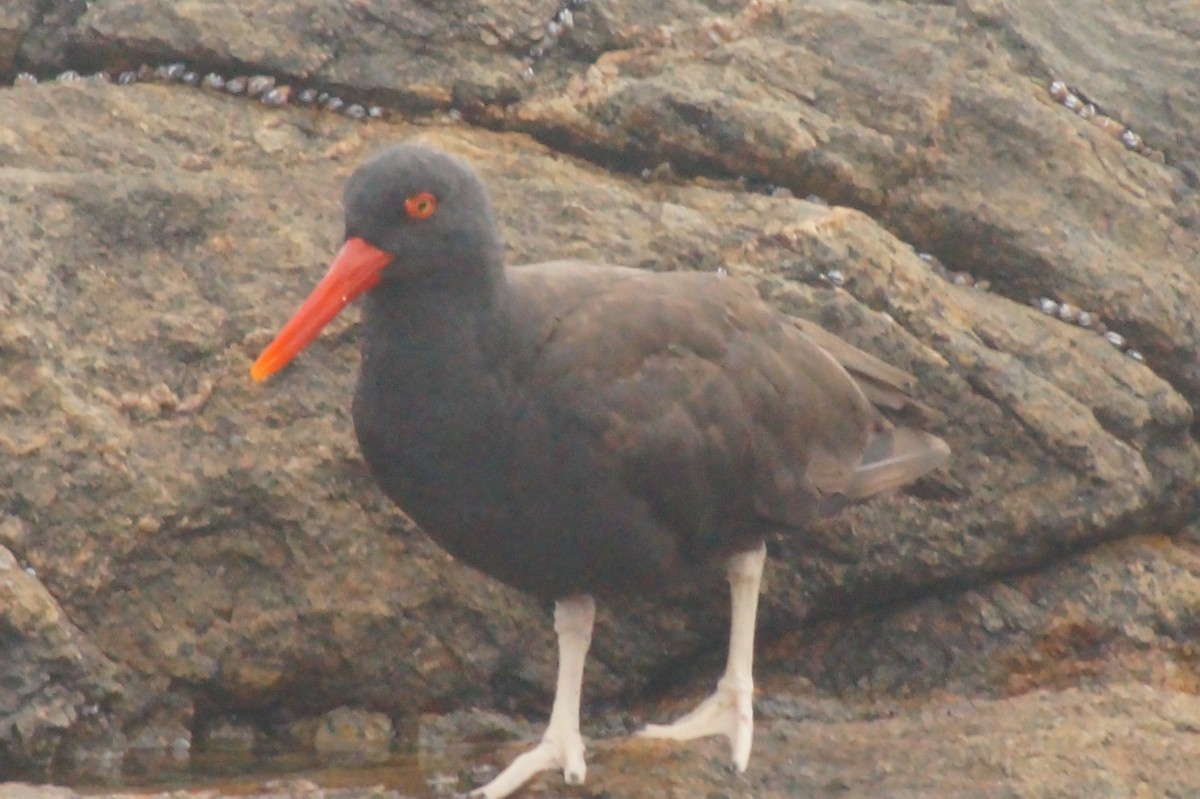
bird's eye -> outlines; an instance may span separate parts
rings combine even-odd
[[[436,211],[437,201],[434,195],[428,192],[422,192],[405,199],[405,210],[408,216],[415,219],[422,220],[429,218]]]

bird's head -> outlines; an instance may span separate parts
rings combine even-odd
[[[345,239],[328,272],[252,367],[251,375],[261,381],[286,365],[353,299],[382,285],[404,291],[423,286],[482,285],[502,267],[502,248],[487,190],[476,172],[464,162],[446,154],[416,145],[397,145],[381,152],[354,171],[345,188]]]

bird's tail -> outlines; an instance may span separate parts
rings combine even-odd
[[[944,464],[949,458],[950,448],[941,438],[925,432],[903,427],[879,429],[868,444],[860,464],[854,471],[844,493],[847,498],[859,499],[901,487]]]

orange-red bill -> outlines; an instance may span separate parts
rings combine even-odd
[[[383,269],[394,260],[393,256],[355,236],[346,240],[324,277],[276,337],[263,351],[251,368],[251,375],[255,381],[264,380],[287,364],[315,338],[323,327],[327,324],[354,298],[378,284]]]

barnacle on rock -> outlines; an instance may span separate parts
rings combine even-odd
[[[216,72],[204,73],[191,69],[183,62],[172,62],[155,66],[142,64],[135,69],[110,72],[100,71],[84,77],[76,70],[65,70],[54,77],[57,82],[66,83],[84,80],[95,83],[113,83],[123,86],[146,81],[175,83],[259,99],[263,104],[274,107],[284,106],[292,102],[305,106],[318,105],[331,112],[340,113],[355,119],[381,119],[386,115],[382,106],[357,103],[348,104],[341,98],[311,87],[297,88],[286,85],[277,85],[277,78],[268,75],[238,76],[227,78]],[[33,73],[20,72],[13,79],[13,87],[32,86],[39,82]],[[555,18],[555,29],[560,31],[574,24],[569,10],[561,9]]]
[[[292,91],[290,86],[282,85],[284,86],[275,86],[262,93],[261,100],[264,104],[271,106],[279,106],[286,105],[291,97]]]
[[[256,98],[262,95],[273,88],[276,82],[274,77],[263,75],[256,75],[248,78],[246,85],[246,92],[248,96]]]
[[[160,66],[154,70],[155,77],[165,81],[172,82],[181,80],[187,69],[183,63],[176,62]]]
[[[1130,150],[1139,151],[1144,148],[1144,142],[1141,136],[1131,129],[1126,129],[1121,134],[1120,139],[1125,146]]]
[[[521,77],[527,80],[534,77],[533,64],[543,58],[560,38],[564,36],[575,28],[575,19],[573,10],[577,10],[586,4],[586,0],[566,0],[542,26],[541,40],[531,45],[523,61]]]
[[[1094,103],[1062,81],[1054,80],[1049,85],[1048,91],[1052,98],[1081,117],[1091,122],[1105,132],[1122,142],[1125,147],[1160,163],[1165,162],[1165,156],[1159,151],[1147,146],[1141,137],[1127,125],[1113,118],[1109,114],[1105,113]]]
[[[839,270],[830,270],[821,275],[822,279],[834,287],[843,287],[846,283],[846,278],[843,272]]]
[[[1060,319],[1067,322],[1077,322],[1081,311],[1078,307],[1064,302],[1059,305],[1057,314]]]

